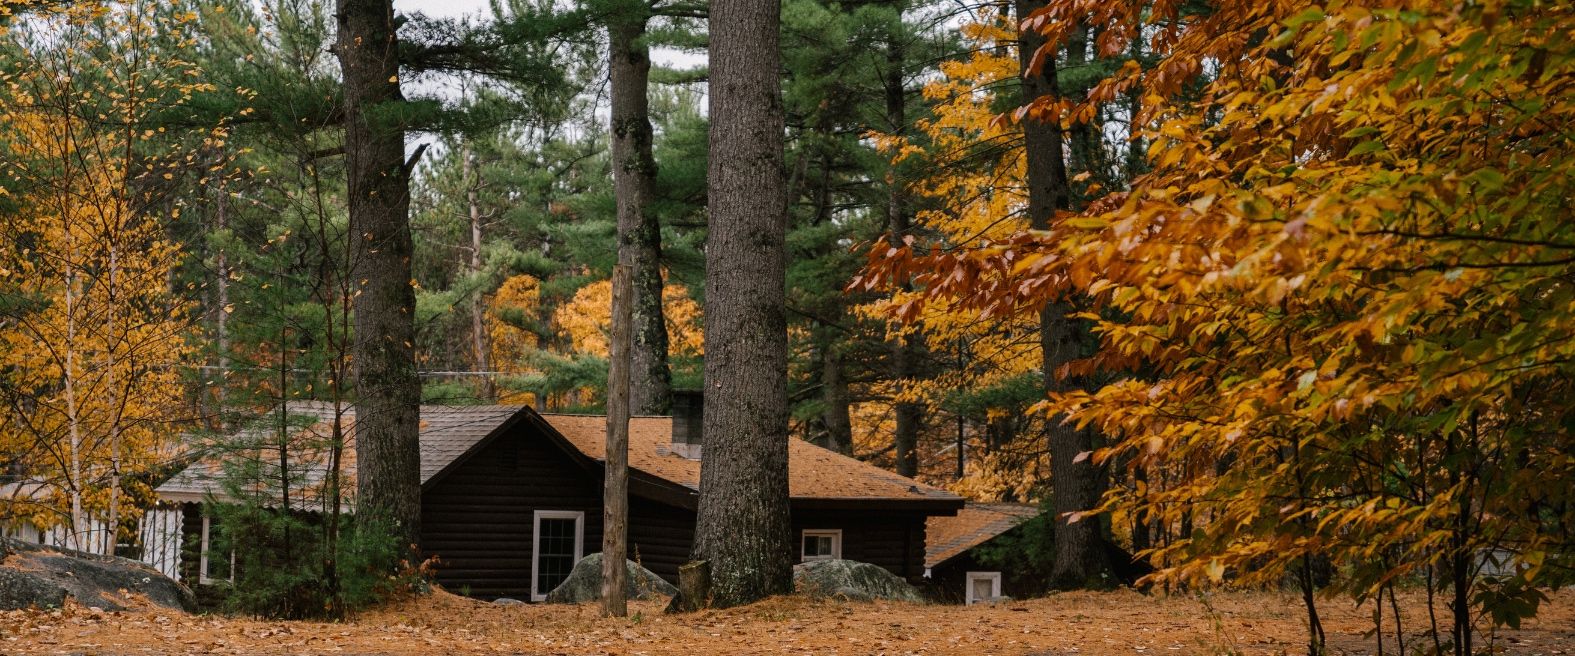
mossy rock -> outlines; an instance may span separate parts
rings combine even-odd
[[[83,606],[122,611],[130,604],[145,602],[166,608],[190,611],[196,604],[190,590],[146,565],[127,559],[44,546],[1,537],[5,558],[0,567],[0,610],[60,607],[69,597]]]
[[[565,581],[547,595],[546,602],[571,604],[591,602],[600,600],[602,584],[602,557],[600,552],[586,556],[578,561]],[[629,600],[649,600],[677,595],[677,588],[654,573],[631,561],[626,561],[626,595]]]
[[[836,559],[812,561],[794,566],[794,585],[799,593],[818,598],[834,598],[854,601],[891,600],[918,603],[922,603],[923,599],[918,590],[900,577],[881,567],[863,562]]]

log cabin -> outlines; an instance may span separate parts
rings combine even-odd
[[[1010,503],[970,503],[953,516],[931,516],[927,521],[926,586],[929,596],[938,601],[971,605],[1004,597],[1020,598],[1042,594],[1049,585],[1043,577],[1024,571],[1004,571],[1002,566],[984,552],[1006,536],[1022,537],[1023,526],[1043,513],[1036,505]]]
[[[482,599],[506,597],[538,601],[567,577],[576,560],[600,547],[606,417],[539,413],[525,406],[423,406],[421,414],[422,550],[439,559],[434,578],[446,589]],[[876,564],[914,583],[924,582],[927,520],[957,514],[965,504],[959,496],[794,438],[789,445],[790,510],[796,557],[802,560],[840,558]],[[631,418],[628,542],[630,558],[674,583],[693,542],[704,444],[698,395],[679,394],[673,416]],[[156,489],[160,504],[149,520],[165,527],[155,544],[145,545],[148,562],[166,573],[189,581],[216,582],[228,578],[227,555],[208,549],[212,521],[202,506],[224,500],[219,463],[209,458],[193,464]],[[303,429],[320,436],[332,429],[324,424],[352,420],[354,414],[317,402],[290,402],[287,413],[306,417]],[[297,466],[303,490],[321,486],[323,467]],[[346,471],[353,471],[353,449],[346,449]],[[310,507],[317,499],[308,492],[299,503]]]

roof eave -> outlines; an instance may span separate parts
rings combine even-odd
[[[961,497],[912,499],[908,498],[860,497],[841,497],[837,498],[796,496],[791,499],[793,509],[818,510],[889,510],[918,512],[929,515],[949,516],[954,515],[964,507],[965,502]]]

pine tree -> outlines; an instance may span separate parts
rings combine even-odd
[[[339,30],[335,51],[342,64],[346,131],[344,145],[348,174],[350,232],[354,246],[351,271],[356,284],[353,358],[356,394],[359,513],[388,524],[388,529],[415,550],[420,534],[419,410],[420,385],[415,366],[415,294],[411,282],[413,250],[409,222],[409,167],[406,163],[397,24],[391,0],[339,0],[336,13]]]
[[[785,244],[782,96],[778,81],[780,4],[775,0],[721,0],[711,6],[709,212],[706,288],[704,433],[707,437],[701,472],[701,494],[692,559],[709,563],[712,603],[724,607],[745,603],[792,589],[787,478],[787,340],[784,302]]]

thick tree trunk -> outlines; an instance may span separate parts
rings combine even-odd
[[[1051,585],[1061,588],[1100,587],[1112,584],[1111,567],[1105,553],[1103,532],[1097,520],[1070,522],[1070,514],[1095,508],[1103,491],[1102,478],[1091,457],[1081,455],[1093,449],[1093,433],[1063,424],[1059,416],[1050,420],[1048,432],[1053,507],[1056,517]],[[1031,228],[1049,229],[1056,211],[1069,208],[1069,182],[1064,159],[1062,129],[1057,121],[1037,121],[1030,117],[1023,120]],[[1066,301],[1048,304],[1041,314],[1042,371],[1047,392],[1066,390],[1069,383],[1056,374],[1066,363],[1083,356],[1089,331],[1067,316],[1074,309]],[[1024,75],[1022,99],[1025,105],[1039,98],[1058,95],[1054,54],[1048,55],[1039,75],[1028,74],[1035,53],[1045,42],[1037,31],[1020,32],[1019,55]],[[1016,6],[1020,21],[1045,4],[1040,0],[1018,0]]]
[[[894,27],[887,40],[887,52],[884,88],[888,128],[892,134],[901,134],[906,128],[904,73],[905,54],[900,29]],[[897,473],[906,476],[915,476],[918,472],[918,442],[924,419],[924,405],[914,401],[898,401],[895,405],[894,448]],[[887,209],[888,229],[894,240],[899,241],[912,233],[912,220],[899,170],[894,164],[887,174]],[[893,351],[893,376],[903,388],[912,383],[918,374],[923,346],[920,336],[915,332],[898,338]],[[906,291],[911,290],[911,285],[905,282],[902,287]],[[900,12],[901,2],[893,4]]]
[[[420,483],[418,431],[420,388],[414,361],[414,291],[411,283],[413,250],[408,217],[409,194],[403,126],[395,123],[393,108],[403,101],[398,78],[397,39],[391,0],[338,0],[338,55],[342,66],[346,116],[345,149],[349,183],[349,230],[353,244],[352,268],[356,289],[352,359],[355,365],[358,518],[383,523],[403,548],[409,546],[414,554],[419,537]]]
[[[791,548],[787,477],[787,350],[785,304],[785,213],[783,171],[783,113],[779,82],[779,0],[718,0],[712,4],[708,24],[713,37],[710,53],[710,89],[709,232],[706,246],[704,448],[696,537],[692,560],[710,562],[710,599],[715,606],[732,606],[791,591]]]
[[[634,414],[666,414],[671,403],[671,377],[668,360],[669,346],[663,310],[663,284],[660,265],[660,224],[650,207],[654,194],[655,163],[652,151],[653,136],[648,107],[649,48],[645,40],[647,11],[643,2],[629,9],[628,16],[609,25],[611,114],[613,170],[618,221],[620,260],[631,267],[634,287],[632,336],[631,405]]]

